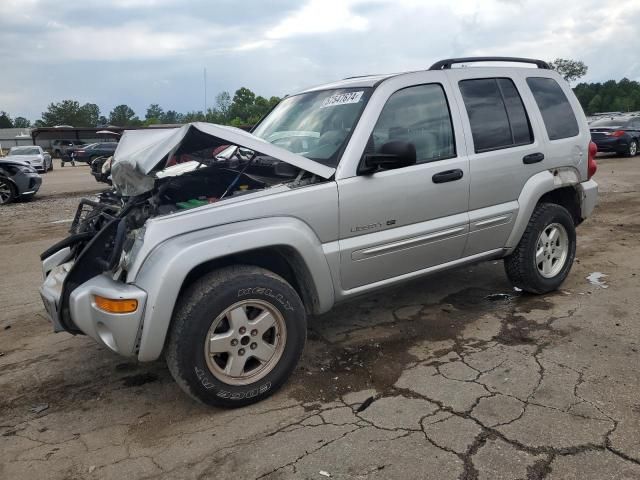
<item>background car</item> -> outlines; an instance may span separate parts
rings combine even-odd
[[[54,140],[52,143],[52,154],[59,158],[69,154],[68,149],[75,147],[81,147],[85,145],[85,142],[78,140]]]
[[[97,143],[73,150],[71,156],[73,160],[85,162],[89,164],[96,158],[102,156],[112,156],[116,149],[118,144],[117,142],[107,142],[105,143]]]
[[[19,198],[29,198],[36,194],[42,183],[42,179],[34,168],[20,161],[14,160],[5,157],[0,159],[0,205],[8,204]]]
[[[21,162],[30,165],[38,171],[45,172],[53,169],[53,163],[51,155],[45,151],[39,146],[17,146],[11,148],[6,159]]]
[[[634,156],[638,154],[640,143],[640,116],[630,115],[621,115],[602,118],[594,121],[590,124],[591,137],[592,141],[597,144],[598,152],[612,152],[630,157]]]
[[[91,174],[93,175],[97,182],[105,183],[111,186],[112,182],[110,179],[111,170],[111,166],[113,158],[112,155],[108,157],[104,156],[95,158],[90,164],[91,170]]]

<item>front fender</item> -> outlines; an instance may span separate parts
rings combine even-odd
[[[305,262],[317,294],[318,304],[318,313],[329,310],[334,303],[334,289],[328,264],[324,255],[321,242],[307,224],[293,217],[274,217],[234,223],[192,232],[169,239],[156,247],[145,260],[135,279],[135,284],[147,292],[148,296],[140,337],[138,359],[142,361],[153,361],[161,354],[179,292],[187,275],[200,264],[229,255],[271,246],[286,246],[295,250]]]

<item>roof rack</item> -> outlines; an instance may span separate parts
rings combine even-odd
[[[489,61],[494,62],[504,62],[525,63],[534,64],[541,69],[551,69],[550,65],[546,62],[541,60],[516,57],[464,57],[460,58],[454,58],[446,59],[436,62],[428,70],[435,70],[450,69],[453,64],[480,62],[485,62]]]

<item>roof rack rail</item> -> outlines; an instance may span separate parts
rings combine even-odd
[[[551,69],[550,65],[546,62],[541,60],[516,57],[463,57],[459,58],[454,58],[446,59],[436,62],[428,70],[435,70],[450,69],[453,64],[480,62],[485,62],[489,61],[494,62],[504,62],[525,63],[534,64],[541,69]]]

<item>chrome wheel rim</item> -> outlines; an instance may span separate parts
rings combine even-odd
[[[629,152],[631,156],[635,156],[637,152],[637,146],[636,142],[631,142],[629,148]]]
[[[563,268],[567,260],[569,249],[569,240],[567,231],[564,226],[558,223],[552,223],[544,228],[540,235],[536,244],[536,248],[535,263],[539,273],[545,278],[551,278],[556,276]]]
[[[204,352],[208,368],[217,379],[229,385],[244,385],[256,382],[271,372],[282,356],[286,342],[286,325],[283,317],[279,310],[269,303],[258,299],[248,299],[233,304],[214,319],[205,339]]]
[[[10,185],[7,182],[0,180],[0,204],[3,204],[8,202],[11,197],[11,193],[12,194]]]

